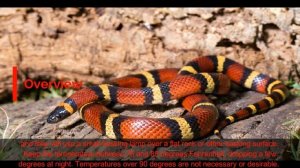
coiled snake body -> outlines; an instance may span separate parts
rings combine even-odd
[[[83,119],[91,126],[98,131],[112,139],[121,139],[125,140],[136,139],[159,139],[186,140],[197,139],[207,135],[215,128],[214,134],[219,135],[222,128],[236,121],[247,118],[257,113],[263,112],[285,101],[289,95],[289,91],[285,85],[280,81],[258,72],[250,69],[234,61],[223,56],[206,56],[196,58],[188,63],[180,69],[163,69],[143,72],[135,75],[131,75],[113,80],[110,84],[102,84],[84,88],[76,92],[61,103],[52,111],[47,119],[48,123],[55,123],[69,116],[79,110]],[[219,116],[217,108],[211,102],[204,94],[209,93],[220,95],[228,93],[230,88],[230,81],[247,88],[261,93],[268,94],[265,98],[238,111],[218,123]],[[162,118],[156,118],[134,117],[125,116],[112,112],[103,105],[108,102],[135,105],[142,105],[159,104],[167,102],[174,99],[182,99],[181,104],[189,112],[182,117]]]

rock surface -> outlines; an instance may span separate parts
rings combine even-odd
[[[0,54],[0,99],[11,94],[11,67],[15,65],[19,67],[19,92],[25,91],[22,82],[26,78],[53,80],[75,80],[97,84],[109,77],[118,77],[139,71],[159,68],[174,67],[178,68],[188,61],[198,56],[210,54],[221,54],[233,59],[249,67],[283,80],[292,79],[299,82],[299,76],[300,50],[299,46],[300,40],[299,9],[294,8],[167,8],[40,8],[8,8],[0,10],[0,43],[1,47]]]
[[[61,122],[56,124],[50,124],[46,123],[46,118],[49,113],[59,102],[63,100],[61,97],[56,99],[46,99],[35,102],[31,101],[27,102],[20,102],[16,104],[7,104],[0,106],[7,111],[10,119],[10,128],[7,133],[10,134],[17,125],[31,118],[35,118],[22,125],[23,126],[16,133],[14,137],[17,138],[49,139],[90,138],[102,138],[106,139],[106,137],[101,136],[101,134],[94,130],[84,122],[73,122],[79,115],[75,114]],[[222,132],[223,137],[227,139],[250,139],[261,138],[270,139],[275,138],[284,139],[288,139],[291,131],[297,127],[299,127],[300,105],[300,98],[290,98],[287,102],[280,106],[270,110],[266,113],[257,115],[245,120],[239,121],[225,128]],[[242,108],[263,98],[265,95],[250,91],[242,93],[233,92],[228,96],[215,100],[214,100],[217,104],[221,114],[227,116]],[[166,106],[158,105],[147,107],[125,107],[118,110],[123,115],[152,117],[156,118],[180,116],[184,110],[176,105],[171,104]],[[5,117],[1,117],[0,121],[2,128],[6,124]],[[287,121],[296,121],[290,126],[284,125]],[[213,134],[210,138],[216,138]]]
[[[46,123],[46,119],[49,113],[59,102],[63,100],[61,97],[56,99],[46,99],[35,102],[31,101],[25,102],[20,102],[16,104],[5,104],[0,106],[6,110],[10,119],[10,124],[6,138],[10,135],[16,127],[19,127],[12,138],[21,139],[70,139],[74,140],[79,139],[107,139],[107,137],[103,136],[98,132],[82,121],[76,122],[77,114],[72,115],[61,123],[53,124]],[[226,127],[221,133],[225,139],[238,139],[240,143],[241,140],[258,139],[268,140],[281,139],[289,139],[292,131],[299,131],[300,101],[300,97],[296,98],[290,98],[287,102],[280,106],[270,110],[266,113],[257,115],[235,123]],[[142,159],[151,160],[175,160],[180,158],[183,160],[197,160],[201,159],[218,160],[223,159],[218,157],[193,157],[186,158],[178,157],[167,158],[163,156],[159,157],[145,156],[134,157],[126,155],[132,151],[139,152],[148,152],[155,151],[161,153],[174,152],[188,152],[192,151],[197,152],[205,150],[213,152],[220,151],[228,151],[221,147],[202,148],[187,146],[173,147],[175,146],[163,147],[137,147],[139,146],[125,147],[121,146],[115,147],[102,147],[86,147],[78,151],[91,152],[97,152],[106,151],[123,153],[122,157],[113,158],[109,157],[94,158],[97,160],[138,160]],[[242,92],[233,92],[228,96],[215,99],[214,101],[217,105],[221,114],[226,115],[231,114],[237,110],[264,97],[264,95],[252,91]],[[174,104],[170,104],[166,106],[136,107],[127,107],[117,108],[121,115],[155,117],[172,117],[181,115],[184,110]],[[279,147],[273,148],[260,148],[263,152],[269,150],[279,154],[273,158],[283,159],[287,148],[286,144],[279,142]],[[200,140],[194,141],[192,143],[209,140],[219,140],[215,135],[210,135]],[[249,151],[248,147],[241,147],[233,150],[236,152],[243,151]],[[6,123],[4,116],[0,118],[1,127],[3,128]],[[11,153],[8,158],[13,159],[17,159],[16,153]],[[80,158],[76,157],[72,159],[88,160],[93,159],[84,157]],[[27,121],[22,126],[18,126],[25,121]],[[72,151],[76,149],[72,147]],[[259,159],[259,157],[251,159]]]

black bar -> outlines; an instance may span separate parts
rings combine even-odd
[[[93,6],[106,7],[295,7],[297,1],[287,0],[283,1],[265,0],[11,0],[7,1],[3,0],[0,1],[0,5],[4,7],[78,7],[85,6],[89,7]]]
[[[255,164],[259,167],[263,166],[258,166],[265,164],[263,167],[273,167],[272,164],[275,165],[276,163],[277,167],[298,167],[300,166],[300,162],[298,161],[279,161],[275,162],[261,161],[210,161],[186,161],[182,162],[178,161],[152,161],[148,160],[142,161],[91,161],[93,160],[85,161],[72,160],[66,161],[61,161],[57,160],[55,161],[0,161],[0,166],[3,167],[33,167],[31,168],[40,167],[47,167],[47,165],[50,167],[61,167],[64,163],[68,168],[70,164],[71,166],[77,168],[75,167],[80,167],[80,163],[85,164],[89,164],[96,166],[96,164],[101,164],[102,166],[100,167],[110,167],[114,165],[114,166],[121,167],[124,163],[129,164],[136,164],[137,167],[143,166],[144,167],[160,167],[158,166],[153,166],[156,165],[163,165],[161,164],[175,165],[176,163],[176,167],[180,164],[184,164],[184,162],[187,166],[185,167],[203,167],[206,165],[219,165],[232,163],[238,165],[235,167],[257,167],[253,165]],[[121,165],[119,166],[116,165]]]

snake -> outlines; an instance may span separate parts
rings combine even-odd
[[[114,79],[108,82],[83,88],[77,91],[60,103],[49,115],[47,119],[47,123],[56,123],[79,111],[81,118],[89,125],[99,132],[111,139],[120,140],[178,140],[180,141],[200,139],[212,133],[222,138],[220,131],[227,126],[237,121],[245,119],[255,115],[263,113],[281,104],[286,101],[290,94],[289,90],[282,81],[273,78],[267,75],[251,69],[225,56],[219,55],[209,55],[197,57],[187,63],[181,68],[169,68],[146,71]],[[217,108],[207,96],[208,94],[219,95],[225,95],[229,93],[232,82],[250,90],[265,94],[266,96],[262,99],[238,110],[234,113],[221,119]],[[172,100],[178,100],[183,108],[187,111],[184,115],[176,117],[160,118],[155,118],[128,116],[112,111],[109,106],[117,103],[130,105],[143,106],[158,104],[165,104]]]

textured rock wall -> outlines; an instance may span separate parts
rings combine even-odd
[[[168,67],[180,67],[185,63],[195,57],[208,54],[221,54],[233,59],[247,66],[281,79],[286,81],[289,77],[299,81],[300,61],[300,9],[292,8],[62,8],[23,8],[19,9],[13,8],[1,8],[0,14],[0,98],[8,95],[11,91],[11,67],[16,64],[20,69],[19,73],[20,81],[28,77],[33,78],[38,78],[68,80],[77,80],[94,83],[101,83],[105,78],[117,77],[143,70]]]

